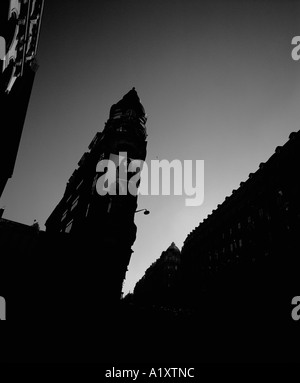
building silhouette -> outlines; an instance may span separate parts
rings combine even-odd
[[[172,296],[172,304],[186,308],[192,308],[213,317],[216,296],[218,301],[217,310],[222,306],[233,317],[243,310],[247,311],[252,301],[252,314],[261,318],[264,312],[266,321],[272,305],[276,305],[271,296],[283,307],[290,303],[290,299],[297,291],[298,271],[300,264],[299,254],[300,210],[299,196],[300,192],[300,184],[297,176],[300,166],[300,131],[290,133],[289,140],[282,146],[278,146],[267,162],[261,163],[256,173],[250,173],[248,179],[240,183],[240,187],[236,190],[212,211],[187,237],[180,253],[178,249],[178,262],[174,263],[173,270],[168,260],[167,253],[174,248],[174,243],[146,270],[145,274],[137,283],[134,290],[135,302],[168,305],[170,301],[165,300],[166,287],[170,286],[169,292]],[[172,269],[172,283],[170,283],[168,268]],[[285,317],[286,313],[282,310],[281,314]]]
[[[192,308],[196,313],[202,328],[210,329],[213,339],[219,342],[227,334],[226,342],[235,342],[246,355],[248,359],[273,360],[295,360],[295,345],[289,342],[295,335],[295,324],[291,318],[291,300],[299,292],[299,255],[300,205],[299,201],[300,185],[297,175],[300,168],[300,131],[291,133],[285,145],[277,147],[274,153],[267,162],[260,164],[256,173],[250,173],[248,179],[236,190],[190,233],[185,240],[181,253],[181,296],[177,298],[182,302],[183,306]],[[236,353],[233,358],[242,358]],[[260,350],[256,347],[261,344]]]
[[[132,246],[136,237],[136,226],[134,222],[134,218],[137,205],[137,193],[131,194],[129,188],[131,178],[140,174],[137,170],[131,171],[130,164],[134,161],[144,161],[146,156],[146,114],[134,87],[117,103],[111,107],[108,120],[103,131],[97,133],[89,146],[89,151],[84,154],[78,163],[78,167],[73,173],[68,182],[62,199],[46,221],[46,233],[53,235],[68,234],[72,239],[73,247],[68,250],[70,254],[75,253],[82,256],[88,262],[101,270],[101,285],[112,300],[119,300],[121,296],[122,285],[132,253]],[[105,167],[99,169],[99,162],[106,164],[109,159],[115,166],[115,179],[110,179],[109,171],[105,171]],[[114,194],[107,193],[103,195],[99,194],[99,185],[102,178],[107,187],[106,191],[115,192]],[[140,182],[136,177],[136,183]]]
[[[10,250],[8,254],[4,254],[4,257],[8,257],[14,254],[22,254],[22,256],[30,256],[33,252],[37,244],[37,239],[39,231],[38,227],[35,223],[31,226],[13,221],[8,219],[0,218],[0,237],[1,249],[8,249]],[[1,262],[3,259],[1,256]]]
[[[163,251],[161,255],[146,271],[144,275],[136,284],[134,290],[134,299],[137,304],[170,307],[178,306],[178,303],[179,271],[181,259],[180,260],[181,253],[173,241],[166,251]]]
[[[146,155],[146,116],[135,89],[131,89],[121,101],[111,107],[109,118],[102,133],[97,133],[90,146],[90,150],[80,162],[79,167],[68,182],[64,196],[46,222],[46,231],[40,230],[36,222],[31,226],[26,225],[4,219],[0,220],[1,259],[0,276],[0,296],[5,297],[7,304],[7,320],[25,323],[36,342],[41,337],[41,343],[38,354],[36,348],[28,348],[31,352],[22,353],[21,360],[58,360],[67,361],[98,360],[99,352],[107,362],[118,351],[114,345],[124,333],[126,327],[131,325],[133,318],[121,307],[120,302],[122,285],[132,252],[131,248],[136,236],[136,229],[134,218],[137,205],[137,195],[98,195],[96,188],[97,181],[102,174],[97,171],[97,164],[100,158],[114,158],[121,150],[122,156],[127,150],[129,162],[134,159],[144,159]],[[67,336],[68,341],[65,350],[56,346]],[[54,353],[49,347],[54,338],[57,342]],[[119,177],[117,181],[125,188],[127,181]]]
[[[36,224],[29,225],[2,218],[0,219],[0,296],[4,296],[9,305],[7,320],[14,321],[18,321],[27,316],[33,319],[29,313],[33,306],[26,304],[29,296],[35,301],[36,310],[30,314],[34,315],[39,309],[39,295],[41,291],[32,294],[37,280],[34,276],[39,274],[43,270],[37,270],[36,265],[37,259],[41,259],[43,247],[41,241],[43,235]]]
[[[1,129],[0,138],[3,147],[0,156],[0,196],[1,196],[8,180],[12,177],[24,123],[36,72],[38,68],[36,57],[38,43],[40,32],[44,0],[31,0],[27,1],[15,0],[2,0],[0,6],[0,88],[1,120],[6,122],[5,126]]]
[[[181,344],[180,360],[236,362],[289,362],[298,360],[298,324],[291,319],[292,299],[299,294],[300,245],[299,241],[300,223],[300,183],[297,176],[300,168],[300,131],[289,134],[289,140],[282,146],[277,147],[274,154],[265,163],[261,163],[256,173],[250,173],[248,179],[219,205],[187,237],[181,250],[179,267],[169,293],[173,300],[165,299],[168,284],[167,263],[163,260],[165,252],[163,252],[161,258],[148,268],[144,275],[136,284],[133,295],[127,299],[127,307],[143,320],[144,325],[151,327],[151,323],[156,323],[155,336],[165,339],[165,333],[171,333],[174,337],[174,354],[168,347],[168,355],[177,356],[179,351],[176,345]],[[162,314],[168,306],[180,308],[167,317]],[[158,305],[161,310],[154,310]]]

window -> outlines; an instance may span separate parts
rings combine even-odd
[[[66,217],[68,210],[66,210],[63,214],[62,218],[61,219],[62,222]]]
[[[130,109],[129,108],[126,112],[126,116],[130,119],[135,118],[136,116],[136,114],[134,110]]]
[[[108,204],[107,213],[110,213],[112,204],[112,199],[111,197]]]
[[[114,113],[112,118],[115,119],[121,118],[122,114],[122,110],[120,109],[115,109]]]
[[[73,202],[71,207],[71,211],[77,206],[79,199],[79,195]]]
[[[92,187],[92,194],[94,194],[96,190],[96,186],[99,176],[100,175],[96,174],[93,180]]]
[[[242,239],[239,239],[239,247],[242,247]]]
[[[259,210],[259,216],[262,217],[263,217],[263,210],[261,207]]]
[[[67,225],[65,229],[65,233],[69,233],[72,227],[73,221],[72,219]]]
[[[77,185],[76,189],[80,189],[78,188],[82,185],[83,181],[82,179],[78,185]]]
[[[86,212],[86,218],[88,215],[90,204],[88,204]]]
[[[233,252],[233,244],[230,244],[230,251]]]
[[[241,223],[239,221],[237,227],[238,225],[238,229],[241,229]]]

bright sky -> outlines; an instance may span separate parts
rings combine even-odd
[[[6,207],[3,217],[31,225],[36,218],[44,230],[43,224],[63,195],[67,181],[97,131],[102,130],[112,104],[119,101],[134,85],[148,115],[148,162],[153,159],[205,160],[205,194],[203,206],[185,207],[185,196],[139,196],[139,207],[151,210],[150,215],[136,214],[137,236],[123,292],[132,291],[137,280],[142,277],[147,267],[174,241],[179,248],[190,231],[245,179],[273,154],[275,147],[286,142],[290,132],[299,130],[300,106],[300,62],[291,60],[292,38],[300,33],[300,1],[251,0],[221,1],[181,0],[93,0],[87,1],[45,0],[45,4],[38,53],[40,67],[36,77],[13,178],[9,181],[1,200],[1,205]]]

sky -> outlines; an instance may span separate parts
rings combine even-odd
[[[136,214],[137,235],[124,286],[124,293],[131,291],[147,269],[173,241],[180,249],[186,236],[243,181],[274,153],[276,146],[283,145],[291,132],[299,130],[300,110],[300,62],[292,59],[292,38],[300,34],[300,1],[232,0],[93,0],[87,1],[45,0],[45,4],[37,57],[40,66],[35,79],[13,177],[8,183],[0,201],[1,207],[5,206],[4,218],[28,224],[38,221],[42,230],[46,220],[63,195],[67,182],[97,131],[102,131],[112,105],[121,99],[131,88],[135,87],[148,116],[147,127],[148,134],[147,163],[154,159],[181,160],[204,160],[204,203],[198,207],[185,206],[185,196],[139,196],[138,209],[147,208],[150,215]]]

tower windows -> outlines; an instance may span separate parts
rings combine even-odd
[[[122,110],[120,109],[115,109],[114,113],[112,118],[114,119],[118,119],[121,118],[122,114]]]
[[[97,173],[94,178],[93,180],[92,187],[92,194],[93,194],[95,193],[97,181],[99,177],[99,174]]]
[[[76,190],[79,189],[80,186],[82,185],[83,181],[82,179],[78,185],[77,184]]]
[[[89,210],[90,206],[90,202],[87,206],[86,215],[87,218]]]
[[[65,233],[69,233],[72,227],[73,221],[72,219],[67,225],[65,229]]]
[[[136,117],[136,114],[134,110],[130,109],[129,108],[126,112],[126,114],[127,118],[131,119]]]
[[[63,214],[61,220],[62,221],[65,219],[68,211],[67,209]]]
[[[71,208],[71,212],[77,205],[79,200],[79,196],[77,196],[75,200],[73,202]]]

